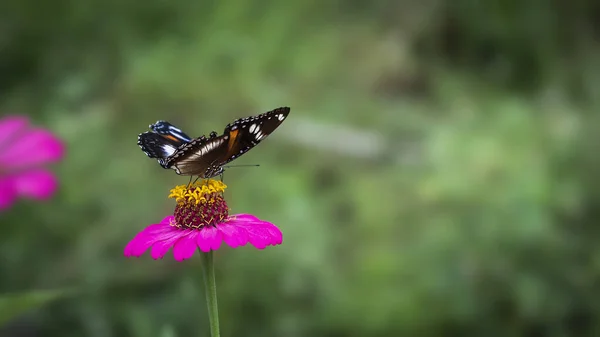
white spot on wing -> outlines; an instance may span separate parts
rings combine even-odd
[[[164,152],[167,156],[171,156],[176,150],[176,148],[170,145],[169,145],[166,144],[162,146],[162,148]]]
[[[249,129],[250,134],[251,133],[254,133],[255,127],[256,129],[256,124],[252,124]]]
[[[286,117],[282,114],[278,114],[280,115],[277,115],[278,120],[281,121]]]

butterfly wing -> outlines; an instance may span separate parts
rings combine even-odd
[[[247,152],[258,144],[273,132],[276,128],[280,126],[287,117],[290,111],[290,107],[281,107],[271,111],[255,116],[238,119],[226,126],[223,136],[226,141],[226,150],[219,162],[219,165],[223,165],[237,158]]]
[[[138,138],[138,144],[147,155],[152,158],[157,158],[162,168],[172,168],[180,175],[188,175],[209,178],[221,173],[224,165],[245,153],[255,146],[274,131],[287,117],[290,111],[290,107],[283,107],[255,116],[238,119],[226,126],[223,135],[219,136],[213,135],[209,138],[203,136],[193,139],[171,124],[165,121],[159,121],[149,126],[153,131],[140,134]]]
[[[163,161],[163,167],[174,169],[178,175],[187,175],[204,177],[208,178],[207,173],[219,167],[214,163],[218,163],[223,154],[226,150],[226,146],[227,142],[225,136],[221,136],[212,138],[207,138],[203,136],[202,137],[194,139],[180,148],[173,154]]]
[[[181,146],[191,141],[191,138],[173,125],[165,121],[158,121],[148,127],[153,131],[141,133],[138,137],[138,145],[148,157],[158,159],[159,163],[164,167],[164,161],[169,157],[176,153]]]
[[[186,134],[180,129],[168,122],[163,120],[160,120],[148,127],[156,133],[161,135],[165,137],[181,143],[186,143],[191,142],[192,138]]]
[[[164,159],[170,156],[176,152],[178,148],[182,143],[177,140],[172,139],[158,134],[153,132],[146,132],[138,135],[138,145],[147,156],[151,158]]]

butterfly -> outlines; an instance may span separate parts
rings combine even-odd
[[[195,176],[205,179],[211,178],[222,174],[224,170],[223,166],[247,152],[257,145],[275,130],[287,117],[290,111],[290,107],[281,107],[256,116],[251,116],[234,120],[226,126],[222,135],[218,135],[214,130],[207,137],[203,135],[197,138],[192,138],[178,128],[166,121],[160,120],[148,127],[153,131],[141,133],[138,137],[138,144],[142,150],[148,157],[157,159],[160,165],[166,169],[174,169],[178,175]]]

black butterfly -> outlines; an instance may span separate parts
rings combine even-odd
[[[176,127],[165,121],[158,121],[148,127],[153,131],[143,133],[138,136],[138,146],[151,158],[156,158],[161,166],[166,169],[174,169],[178,175],[195,176],[206,179],[217,176],[223,173],[223,166],[247,152],[273,132],[286,118],[290,111],[290,107],[282,107],[259,115],[238,119],[226,126],[222,135],[218,136],[216,132],[212,131],[208,137],[202,136],[193,139]]]

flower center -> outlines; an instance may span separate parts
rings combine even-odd
[[[169,198],[174,198],[177,203],[174,213],[175,221],[171,225],[184,229],[199,229],[205,226],[214,225],[226,221],[228,215],[229,209],[225,200],[221,194],[227,186],[223,183],[214,179],[205,180],[189,185],[179,185],[172,189]]]

